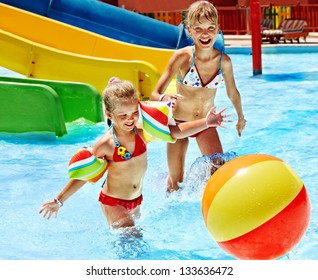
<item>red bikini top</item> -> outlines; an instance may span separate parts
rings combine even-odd
[[[142,154],[147,150],[145,142],[142,139],[138,134],[136,128],[135,126],[134,130],[135,138],[135,146],[134,151],[132,155],[131,154],[127,149],[118,142],[114,134],[114,128],[112,132],[114,143],[115,143],[115,147],[113,155],[113,160],[107,160],[110,162],[114,161],[115,162],[125,161],[131,159],[132,157],[136,157]]]

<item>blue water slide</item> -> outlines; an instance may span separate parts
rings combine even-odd
[[[108,37],[114,39],[129,43],[145,46],[169,49],[177,49],[191,44],[192,40],[187,33],[182,23],[178,26],[165,23],[140,14],[117,7],[95,0],[34,0],[30,1],[20,0],[3,0],[0,2],[65,23]]]

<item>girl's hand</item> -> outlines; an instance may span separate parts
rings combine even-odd
[[[166,102],[171,100],[174,101],[179,99],[183,99],[184,97],[182,95],[178,94],[163,94],[161,95],[160,96],[159,102],[160,101],[166,101]]]
[[[236,125],[236,128],[239,136],[241,136],[242,132],[244,129],[246,125],[246,121],[247,122],[244,118],[239,118]]]
[[[169,102],[167,101],[172,101],[172,109],[175,109],[177,104],[176,100],[177,101],[179,99],[183,99],[184,97],[182,95],[178,94],[165,94],[161,95],[160,101]]]
[[[218,112],[215,112],[216,106],[213,106],[209,111],[206,117],[206,122],[209,127],[215,127],[219,126],[225,128],[227,128],[221,124],[223,123],[221,122],[232,122],[231,120],[225,119],[227,118],[231,115],[230,114],[224,115],[221,114],[228,108],[226,107],[222,109]]]
[[[53,214],[54,212],[55,214],[55,218],[57,218],[57,215],[60,208],[60,205],[54,200],[47,202],[43,204],[39,212],[39,214],[42,214],[43,212],[43,218],[47,218],[49,220]]]

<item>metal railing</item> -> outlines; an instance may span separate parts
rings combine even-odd
[[[273,25],[272,29],[277,29],[280,23],[286,18],[303,19],[307,21],[309,31],[314,32],[318,31],[318,4],[298,4],[293,6],[275,6],[273,5],[261,6],[261,14],[262,18],[267,18],[272,19]],[[250,7],[245,7],[236,6],[234,7],[218,7],[219,19],[219,24],[224,34],[249,34],[251,29],[250,14]],[[184,22],[186,15],[186,11],[173,11],[171,12],[156,12],[144,14],[148,16],[171,24],[178,25]]]

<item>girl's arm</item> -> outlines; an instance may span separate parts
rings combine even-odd
[[[169,126],[171,135],[175,139],[188,137],[192,135],[200,132],[208,128],[209,127],[218,127],[216,126],[224,127],[221,122],[231,122],[231,120],[229,120],[225,119],[231,115],[222,115],[222,113],[228,108],[223,108],[223,109],[216,113],[215,110],[216,106],[213,106],[209,111],[206,117],[198,120],[185,122],[177,125],[175,126]]]
[[[183,98],[182,97],[182,96],[178,94],[170,94],[166,97],[164,94],[170,83],[179,70],[182,64],[188,59],[188,55],[186,51],[186,49],[180,49],[175,52],[170,59],[166,68],[160,78],[155,88],[150,97],[150,100],[155,101],[163,101],[163,100],[167,101],[172,98],[179,99]]]
[[[78,190],[86,183],[86,181],[78,180],[71,180],[57,196],[56,198],[43,204],[39,212],[39,215],[43,213],[43,217],[49,219],[55,212],[55,218],[57,218],[57,215],[59,210],[61,206],[63,206],[64,202]]]
[[[234,78],[232,63],[230,57],[224,54],[223,60],[222,63],[222,71],[224,75],[224,78],[228,97],[231,101],[237,113],[238,119],[236,126],[238,133],[239,137],[241,134],[245,127],[246,123],[243,112],[240,94],[236,86]]]

